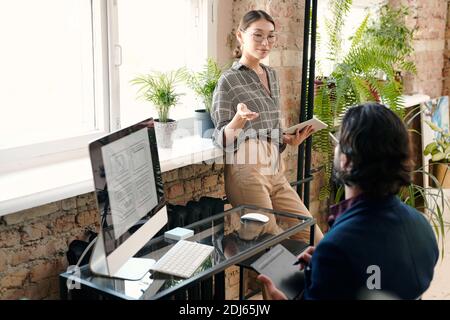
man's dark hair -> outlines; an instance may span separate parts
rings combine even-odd
[[[351,170],[338,172],[338,178],[347,185],[359,187],[367,197],[379,197],[398,193],[401,187],[411,182],[412,161],[410,155],[409,137],[405,125],[397,115],[385,106],[377,103],[367,103],[349,109],[344,116],[341,127],[339,143],[340,152],[347,156]]]

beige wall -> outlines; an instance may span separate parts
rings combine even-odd
[[[444,80],[443,83],[443,95],[449,95],[450,93],[450,1],[448,0],[447,1],[447,18],[445,30],[445,38],[444,59],[444,63],[443,76]]]

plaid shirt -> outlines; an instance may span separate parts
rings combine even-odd
[[[285,145],[282,140],[282,135],[279,130],[281,126],[281,115],[279,102],[280,92],[278,79],[275,70],[262,64],[260,65],[265,69],[268,79],[271,95],[267,91],[256,73],[251,69],[236,61],[231,68],[223,73],[219,80],[213,96],[213,103],[211,117],[215,126],[213,137],[214,144],[227,151],[236,151],[241,143],[249,138],[269,137],[272,142],[279,141],[280,151],[284,150]],[[259,117],[251,121],[247,121],[243,129],[239,134],[234,144],[225,147],[223,144],[223,132],[225,127],[233,118],[237,111],[237,105],[244,102],[251,111],[259,112]]]

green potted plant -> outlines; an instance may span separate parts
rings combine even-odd
[[[166,73],[154,71],[144,75],[140,75],[131,81],[132,84],[140,86],[138,93],[139,97],[151,102],[157,110],[158,114],[158,119],[155,119],[155,129],[158,145],[163,148],[169,148],[173,145],[173,140],[172,136],[177,127],[177,122],[169,117],[170,108],[174,106],[178,103],[179,99],[182,94],[176,92],[176,86],[182,79],[182,70],[178,68],[178,70],[167,72]]]
[[[327,60],[333,63],[333,70],[329,76],[323,76],[319,70],[315,83],[314,115],[329,125],[327,129],[319,131],[313,138],[315,149],[321,152],[325,158],[325,171],[326,181],[320,193],[320,199],[329,198],[331,191],[329,181],[332,170],[333,149],[329,139],[329,133],[338,129],[341,117],[350,106],[370,101],[375,101],[383,103],[403,118],[404,112],[402,97],[403,87],[398,76],[398,72],[416,72],[415,64],[408,60],[413,51],[411,44],[412,31],[407,28],[404,21],[400,17],[406,13],[404,8],[396,10],[389,7],[383,6],[377,19],[371,20],[369,13],[352,35],[349,49],[343,53],[342,38],[342,31],[353,1],[349,0],[332,0],[330,4],[332,15],[331,19],[324,21],[329,39]],[[394,36],[389,29],[402,30],[402,33]],[[377,21],[381,20],[389,24],[382,24]]]
[[[424,150],[424,156],[431,156],[429,163],[429,172],[436,178],[440,185],[444,188],[450,188],[450,175],[449,171],[450,149],[450,134],[439,127],[435,124],[427,120],[424,120],[429,126],[432,130],[438,133],[435,137],[433,142],[429,143]],[[434,180],[430,179],[430,186],[436,186]]]
[[[222,73],[222,69],[219,66],[212,58],[208,58],[202,70],[198,72],[187,71],[184,75],[184,79],[189,88],[193,90],[197,97],[200,99],[204,106],[204,108],[199,108],[195,110],[195,131],[202,137],[210,138],[212,134],[212,130],[214,126],[210,116],[212,105],[213,94],[219,79]]]

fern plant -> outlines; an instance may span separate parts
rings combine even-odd
[[[342,30],[353,0],[332,0],[331,5],[332,18],[326,22],[326,29],[330,39],[328,49],[329,58],[334,64],[334,69],[328,77],[318,78],[314,104],[314,114],[329,126],[326,130],[316,133],[313,139],[315,148],[325,155],[325,176],[326,182],[320,192],[320,200],[329,198],[331,189],[329,182],[332,171],[333,148],[329,139],[329,133],[335,131],[339,125],[343,115],[349,107],[366,102],[373,101],[381,102],[386,105],[403,119],[404,113],[402,95],[402,86],[397,77],[397,71],[416,72],[414,64],[406,59],[411,52],[394,49],[389,43],[383,40],[385,25],[372,23],[369,29],[370,17],[368,13],[351,38],[352,42],[349,51],[342,55]],[[400,20],[394,21],[403,27],[405,23]],[[384,76],[384,80],[380,79],[380,75]],[[405,36],[404,41],[408,41]]]
[[[437,241],[441,243],[441,255],[444,259],[445,245],[445,235],[449,228],[449,223],[444,220],[444,209],[449,207],[449,203],[439,182],[435,176],[423,169],[419,169],[413,172],[427,175],[434,183],[435,187],[425,187],[412,183],[408,186],[402,188],[399,193],[398,196],[403,202],[411,206],[424,213],[430,222],[435,232],[437,239]]]

